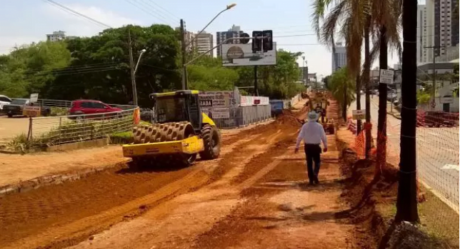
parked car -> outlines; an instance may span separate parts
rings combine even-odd
[[[16,115],[18,115],[22,116],[23,114],[23,110],[25,106],[36,105],[31,103],[29,99],[17,98],[19,99],[13,99],[10,104],[3,105],[3,112],[5,112],[8,116],[10,118]],[[51,112],[50,108],[46,107],[42,107],[41,110],[41,115],[44,116],[48,116]]]
[[[12,99],[4,95],[0,95],[0,112],[2,112],[3,108],[3,106],[11,103]]]
[[[122,109],[115,107],[113,107],[100,101],[96,100],[76,100],[72,102],[71,107],[68,113],[72,116],[76,116],[72,118],[77,118],[82,117],[77,115],[90,114],[106,114],[108,113],[110,115],[104,115],[102,116],[110,117],[117,116],[115,115],[119,113],[123,110]],[[102,115],[93,115],[90,117],[99,117]]]

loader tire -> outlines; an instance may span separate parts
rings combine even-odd
[[[200,157],[205,160],[209,160],[214,159],[218,157],[220,153],[221,137],[220,133],[216,126],[204,125],[201,131],[201,136],[203,140],[204,145],[204,149],[205,150],[200,153]]]

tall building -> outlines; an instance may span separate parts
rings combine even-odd
[[[431,62],[433,57],[432,56],[432,49],[427,49],[426,47],[432,46],[431,43],[432,30],[429,25],[429,19],[427,13],[427,5],[418,5],[417,16],[417,43],[416,41],[417,49],[417,64],[426,63]]]
[[[227,31],[217,32],[216,33],[216,41],[217,45],[226,44],[238,44],[241,42],[235,38],[239,38],[242,33],[240,26],[237,26],[233,25],[232,28]],[[222,56],[222,50],[221,46],[217,46],[217,56]],[[231,38],[233,38],[233,40],[227,40]]]
[[[347,54],[346,47],[340,42],[338,43],[336,43],[335,50],[336,54],[332,53],[332,73],[336,71],[338,69],[346,66],[347,64]],[[336,63],[336,59],[337,61],[337,66]]]
[[[67,36],[65,35],[65,31],[55,31],[51,34],[47,34],[47,41],[58,41],[66,39],[71,39],[78,38],[75,36]]]
[[[47,34],[47,41],[58,41],[63,40],[67,37],[66,36],[64,31],[55,31],[51,34]]]
[[[440,48],[435,48],[435,56],[440,56],[444,55],[449,51],[448,48],[455,46],[459,43],[459,23],[454,14],[456,6],[456,0],[427,0],[426,4],[427,6],[427,16],[433,19],[428,21],[428,25],[432,25],[433,29],[433,33],[431,37],[432,45]]]
[[[209,33],[203,32],[203,33],[195,35],[196,47],[195,47],[197,51],[199,54],[204,53],[206,53],[210,55],[211,56],[213,56],[213,50],[210,50],[214,47],[213,42],[213,35]]]
[[[184,35],[185,36],[184,39],[186,46],[186,51],[188,52],[192,52],[196,46],[195,37],[196,39],[196,34],[192,32],[186,31]]]

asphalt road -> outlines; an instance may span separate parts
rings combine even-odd
[[[458,212],[459,210],[459,127],[445,128],[438,128],[418,127],[416,137],[417,145],[417,178],[427,185],[441,198],[450,206]],[[388,151],[387,160],[391,163],[397,166],[399,164],[400,152],[400,129],[401,121],[391,115],[387,115],[387,123]],[[378,106],[378,97],[374,96],[371,100],[371,121],[373,125],[373,137],[376,138],[377,134]],[[356,108],[355,102],[350,106],[350,112]],[[365,101],[364,96],[361,101],[363,108]]]

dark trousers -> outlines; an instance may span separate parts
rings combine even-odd
[[[318,176],[320,168],[320,160],[321,148],[319,144],[305,144],[304,150],[305,150],[306,157],[307,163],[308,175],[310,183],[318,183]],[[314,162],[314,166],[313,168],[313,164]]]

